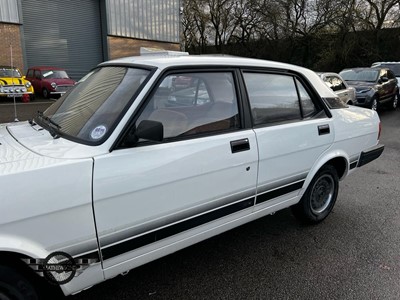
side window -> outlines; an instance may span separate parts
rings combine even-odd
[[[33,76],[33,71],[31,68],[29,71],[28,69],[27,76],[27,77],[32,78]]]
[[[35,74],[34,72],[35,76],[36,79],[41,79],[41,72],[39,70],[35,70]]]
[[[250,102],[254,125],[268,124],[277,122],[281,122],[302,119],[300,108],[299,94],[297,90],[295,81],[292,76],[275,74],[253,73],[249,73],[245,72],[244,77]],[[305,102],[309,102],[306,97],[310,99],[305,90],[303,90],[301,96]]]
[[[388,70],[387,73],[389,79],[394,79],[395,77],[394,73],[390,70]]]
[[[193,137],[200,134],[211,134],[234,130],[240,128],[240,121],[236,93],[235,83],[231,72],[200,72],[196,73],[188,73],[167,75],[158,86],[147,103],[136,122],[136,127],[144,120],[156,121],[162,124],[163,130],[163,140],[180,137]]]

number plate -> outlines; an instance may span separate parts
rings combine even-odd
[[[22,94],[9,94],[6,96],[10,98],[15,96],[16,97],[22,97]]]

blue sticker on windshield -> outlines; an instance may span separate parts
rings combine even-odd
[[[102,138],[105,134],[107,130],[106,126],[102,125],[100,125],[98,126],[92,130],[91,134],[91,138],[94,140],[97,140]]]

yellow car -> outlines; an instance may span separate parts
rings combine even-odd
[[[32,84],[22,76],[20,70],[16,68],[8,66],[0,66],[0,97],[4,97],[11,98],[16,97],[21,98],[23,102],[29,102],[34,96],[34,90]]]

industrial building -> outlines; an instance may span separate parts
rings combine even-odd
[[[149,47],[170,50],[180,50],[180,23],[181,4],[179,0],[33,0],[0,0],[0,40],[2,45],[0,53],[0,65],[13,65],[20,68],[24,72],[30,67],[35,65],[54,66],[65,68],[71,77],[77,80],[102,61],[133,55],[139,55],[140,47]]]

